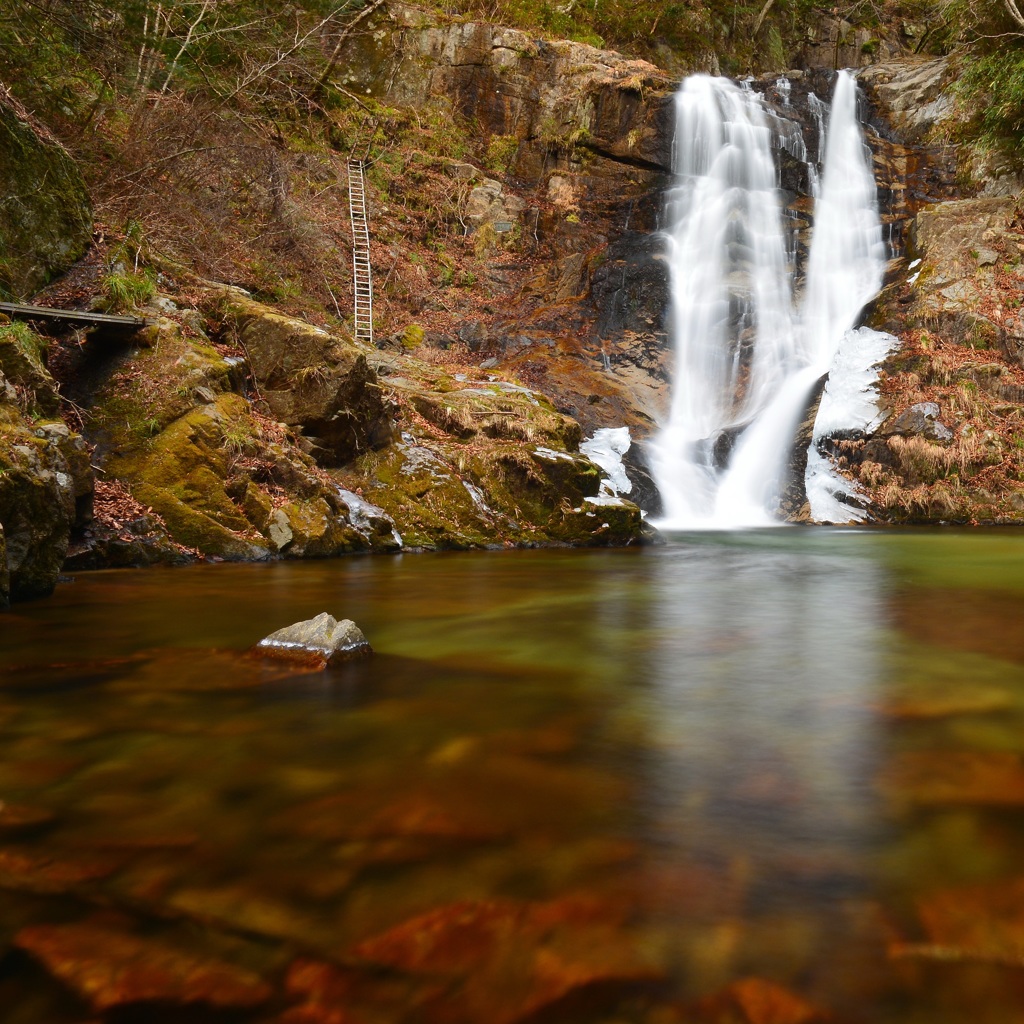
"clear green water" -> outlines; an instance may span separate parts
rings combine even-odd
[[[0,616],[0,800],[55,815],[45,828],[0,832],[0,1002],[11,1021],[84,1021],[89,1007],[18,947],[26,927],[95,921],[259,974],[273,989],[268,1002],[224,1019],[328,1021],[333,999],[355,1021],[776,1022],[813,1020],[1001,1024],[1018,1018],[1024,995],[1024,535],[1006,533],[796,531],[682,538],[665,548],[643,551],[479,553],[83,574],[48,600]],[[512,908],[548,908],[559,920],[554,932],[517,920],[451,967],[369,956],[363,943],[434,909],[492,899]],[[316,675],[290,676],[243,653],[267,632],[324,610],[358,621],[378,653],[371,660]],[[335,964],[350,980],[343,996],[310,997],[294,979],[296,959]],[[206,1020],[171,1005],[111,1010],[110,1020]],[[759,1004],[738,997],[735,982],[753,978],[774,984]],[[515,997],[554,990],[517,1010]]]

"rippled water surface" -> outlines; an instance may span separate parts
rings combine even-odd
[[[0,1019],[21,1022],[237,1020],[304,1024],[588,1022],[803,1024],[812,1021],[1006,1024],[1024,1001],[1024,535],[997,533],[790,530],[685,538],[649,551],[479,553],[83,574],[47,601],[16,607],[0,624]],[[371,660],[300,676],[244,654],[266,632],[323,611],[357,620],[378,652]]]

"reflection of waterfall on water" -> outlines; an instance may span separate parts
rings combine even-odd
[[[894,340],[854,326],[861,311],[880,289],[886,254],[869,160],[856,113],[856,85],[846,72],[838,75],[820,178],[813,164],[808,171],[815,197],[815,221],[802,304],[793,309],[794,241],[784,219],[773,146],[803,159],[805,150],[798,126],[768,111],[756,92],[725,79],[696,76],[685,81],[676,98],[675,186],[670,194],[668,239],[676,368],[670,419],[652,447],[652,467],[665,504],[664,526],[685,528],[773,524],[796,430],[821,379],[832,371],[822,404],[829,430],[815,430],[815,443],[830,433],[864,430],[874,413],[869,390],[875,378],[870,370]],[[834,522],[860,518],[859,510],[841,502],[853,486],[839,480],[815,450],[808,473],[812,516]]]
[[[802,906],[812,899],[837,901],[842,895],[821,887],[821,875],[800,870],[799,864],[834,863],[839,850],[848,863],[877,840],[879,826],[873,781],[878,770],[876,725],[866,711],[878,698],[886,657],[886,576],[879,560],[837,556],[833,541],[786,544],[781,538],[771,545],[745,543],[669,548],[656,566],[649,617],[654,633],[641,676],[648,681],[646,717],[659,758],[652,763],[645,797],[647,824],[672,858],[681,849],[699,863],[721,863],[725,851],[743,860],[763,899],[792,900],[794,887],[803,887]],[[841,609],[841,613],[822,618],[824,609]],[[854,885],[861,883],[854,872],[847,880]]]

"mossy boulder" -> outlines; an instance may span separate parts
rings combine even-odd
[[[5,536],[5,570],[9,575],[9,593],[12,600],[27,599],[49,595],[56,585],[68,546],[75,515],[75,488],[73,476],[57,445],[47,438],[36,436],[27,425],[0,424],[0,520]]]
[[[180,325],[166,318],[148,328],[150,334],[144,346],[127,349],[110,364],[106,377],[92,395],[86,434],[96,445],[101,457],[131,452],[199,404],[216,400],[217,396],[231,391],[239,382],[239,369],[214,347],[206,336],[186,336]]]
[[[349,485],[358,482],[369,500],[380,506],[396,524],[407,547],[456,549],[501,546],[530,546],[552,544],[625,544],[637,542],[643,534],[640,510],[629,503],[589,515],[594,510],[583,505],[600,490],[601,471],[593,462],[577,453],[519,441],[482,439],[470,443],[409,436],[383,453],[367,456],[354,467]]]
[[[84,439],[59,420],[38,418],[45,415],[54,416],[59,408],[59,395],[43,361],[43,340],[19,323],[0,326],[0,522],[6,539],[0,557],[0,607],[13,600],[45,596],[54,590],[70,540],[72,528],[89,520],[91,514],[93,478],[89,448]]]
[[[573,546],[624,546],[647,541],[641,509],[633,503],[620,498],[591,497],[584,499],[578,507],[570,507],[567,503],[559,508],[557,520],[550,524],[551,533],[556,539]]]
[[[54,415],[59,407],[59,398],[54,380],[46,368],[44,356],[47,341],[32,331],[23,323],[0,324],[0,373],[21,392],[21,403],[26,410],[47,415]]]
[[[174,421],[149,441],[111,458],[107,469],[114,475],[129,482],[137,499],[150,507],[162,517],[176,541],[203,553],[229,559],[250,559],[268,556],[270,547],[225,490],[224,482],[228,474],[229,449],[225,440],[238,418],[247,414],[247,405],[241,396],[226,393],[215,402],[194,408]]]
[[[247,352],[253,376],[272,414],[284,423],[300,429],[317,445],[319,459],[324,465],[341,466],[365,451],[383,448],[393,437],[390,411],[382,397],[378,379],[360,348],[342,337],[280,313],[231,291],[222,293],[220,311],[227,327],[234,330]]]
[[[351,524],[348,508],[335,484],[304,454],[281,439],[266,436],[267,431],[281,432],[281,426],[255,418],[245,398],[228,391],[210,402],[195,406],[151,437],[117,449],[108,459],[106,471],[128,483],[135,497],[160,516],[174,541],[203,554],[231,560],[265,559],[279,553],[291,557],[322,557],[369,549],[373,544]]]
[[[90,245],[92,230],[92,212],[86,187],[77,166],[67,152],[55,142],[46,140],[0,100],[0,292],[13,297],[28,297],[77,260]]]

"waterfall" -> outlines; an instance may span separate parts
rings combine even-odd
[[[822,167],[808,166],[816,210],[802,298],[796,301],[795,237],[785,215],[774,151],[780,148],[803,160],[807,150],[797,125],[774,114],[748,85],[699,75],[685,80],[676,96],[676,129],[673,158],[676,181],[668,196],[666,238],[671,290],[670,327],[675,349],[675,375],[669,419],[651,447],[651,464],[666,509],[661,525],[671,528],[725,528],[774,524],[795,433],[822,378],[829,374],[821,409],[826,416],[814,444],[829,434],[864,429],[873,415],[872,368],[895,340],[855,326],[859,315],[880,289],[886,256],[869,157],[856,112],[856,85],[844,71],[838,77],[830,112],[820,102],[817,114],[824,138]],[[808,491],[814,518],[838,523],[862,516],[856,505],[846,503],[853,486],[835,474],[816,450],[809,454]]]

